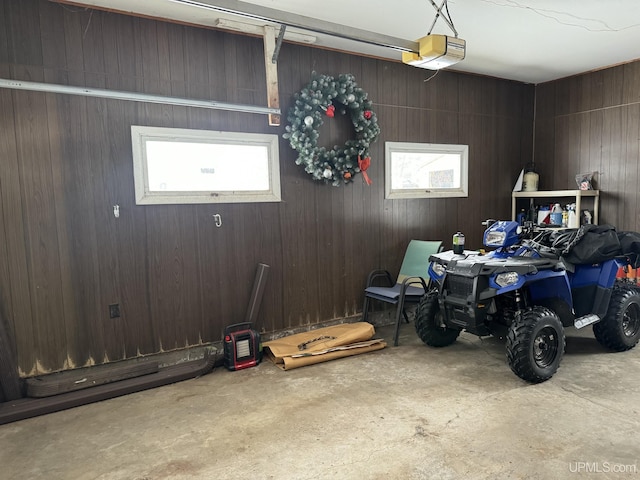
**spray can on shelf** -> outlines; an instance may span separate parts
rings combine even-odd
[[[454,254],[462,254],[464,251],[465,238],[464,234],[458,231],[457,233],[453,235],[453,250]]]

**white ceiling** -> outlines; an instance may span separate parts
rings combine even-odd
[[[449,69],[537,84],[634,60],[640,58],[640,0],[448,0],[449,12],[460,37],[467,41],[466,59]],[[245,0],[238,2],[230,1],[239,5],[246,3],[343,25],[348,36],[350,27],[407,40],[414,41],[427,33],[437,13],[429,0]],[[75,3],[210,26],[214,26],[218,17],[252,23],[248,20],[166,0],[74,0]],[[288,27],[287,32],[301,32],[314,36],[316,45],[392,59],[400,61],[401,53],[393,49],[356,42]],[[452,35],[451,30],[439,19],[433,32]],[[215,5],[217,0],[205,0]]]

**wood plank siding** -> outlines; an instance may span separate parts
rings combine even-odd
[[[23,377],[161,352],[220,340],[225,325],[243,321],[258,262],[271,266],[257,328],[269,332],[359,315],[367,272],[385,266],[396,275],[407,243],[412,239],[442,239],[448,247],[454,232],[463,229],[470,247],[480,247],[483,219],[510,216],[510,193],[520,169],[530,160],[532,151],[534,86],[442,70],[430,81],[431,72],[392,62],[286,43],[279,54],[278,70],[283,126],[270,128],[264,115],[0,89],[0,297],[2,311],[15,342],[20,373]],[[5,78],[159,94],[265,106],[267,97],[262,39],[38,0],[0,0],[0,77]],[[135,205],[130,125],[137,125],[279,134],[282,202],[261,204]],[[352,73],[373,102],[383,132],[372,148],[371,187],[360,181],[338,188],[314,182],[295,162],[294,152],[282,136],[294,94],[307,84],[313,71],[326,74]],[[544,97],[571,92],[575,86],[544,86],[539,117],[555,119],[554,128],[539,126],[537,143],[544,186],[570,187],[546,183],[549,177],[591,168],[606,170],[599,186],[608,191],[632,189],[634,206],[636,189],[626,178],[639,172],[618,159],[637,152],[637,105],[580,114],[582,110],[627,103],[638,95],[628,81],[599,74],[599,82],[620,82],[620,99],[603,92],[595,99],[586,91],[561,103]],[[389,201],[384,199],[384,141],[469,144],[469,198]],[[336,119],[321,129],[321,141],[329,146],[350,139],[349,125]],[[602,200],[604,218],[636,219],[626,204],[619,213],[609,195]],[[109,304],[120,304],[121,318],[109,319]],[[212,215],[221,214],[224,226],[216,229]],[[120,205],[120,218],[113,216],[113,205]]]
[[[540,190],[576,189],[575,175],[581,173],[596,172],[596,186],[601,190],[600,213],[600,224],[608,223],[620,230],[640,231],[640,213],[638,209],[640,177],[639,159],[640,133],[640,62],[634,62],[602,70],[547,83],[536,86],[537,108],[535,126],[536,133],[535,148],[535,157],[540,176]]]

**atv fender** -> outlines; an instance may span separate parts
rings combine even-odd
[[[495,283],[495,275],[489,280],[490,287],[497,289],[495,294],[499,295],[519,289],[525,288],[529,291],[530,299],[533,304],[542,304],[548,299],[559,298],[566,302],[570,309],[573,309],[571,290],[566,271],[562,270],[541,270],[536,273],[521,275],[516,283],[505,287],[501,287]]]
[[[564,301],[570,309],[573,309],[572,297],[570,283],[565,271],[544,271],[537,275],[536,278],[527,283],[527,287],[529,291],[530,297],[534,304],[542,303],[548,299],[558,298]]]

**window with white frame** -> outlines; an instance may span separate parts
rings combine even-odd
[[[131,126],[136,200],[136,204],[180,204],[258,202],[276,202],[281,200],[279,170],[278,135],[211,131],[141,126]]]
[[[413,198],[464,197],[468,196],[468,145],[415,143],[393,142],[385,142],[385,198],[390,199]]]

